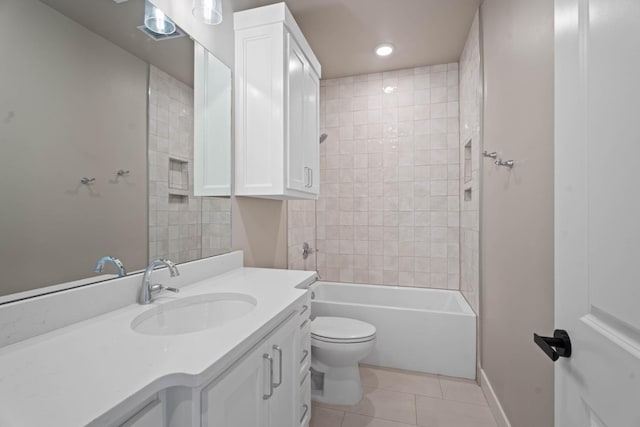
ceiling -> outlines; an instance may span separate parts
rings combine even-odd
[[[287,4],[321,64],[323,79],[459,61],[475,13],[482,0],[286,0]],[[234,12],[279,2],[281,0],[232,0]],[[375,55],[374,47],[383,42],[392,42],[395,46],[395,51],[390,57],[380,58]]]
[[[480,0],[285,0],[321,64],[323,79],[458,61]],[[193,77],[193,44],[188,37],[158,42],[152,40],[135,28],[143,22],[144,0],[129,0],[118,4],[111,0],[41,0],[65,15],[144,60],[157,66],[185,83],[192,85]],[[278,2],[281,0],[225,0],[224,7],[231,6],[235,12]],[[389,57],[382,58],[375,56],[374,49],[381,42],[389,42],[395,44],[395,52]],[[188,2],[193,0],[172,0]]]
[[[152,64],[193,88],[193,69],[194,53],[193,42],[188,36],[184,37],[159,41],[155,41],[136,28],[144,22],[144,0],[129,0],[118,4],[111,0],[40,0],[64,15],[131,53],[146,62]],[[180,1],[192,1],[190,0],[176,0]]]

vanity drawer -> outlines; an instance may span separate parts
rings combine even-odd
[[[309,371],[302,382],[300,388],[300,395],[301,397],[298,418],[300,421],[300,426],[304,427],[308,426],[311,418],[311,389],[310,384],[311,376]]]

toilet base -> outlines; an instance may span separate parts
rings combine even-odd
[[[324,382],[322,391],[312,391],[312,400],[323,403],[337,405],[356,405],[362,398],[362,390],[358,365],[337,367],[329,367],[319,361],[315,361],[311,364],[314,370],[324,373]]]

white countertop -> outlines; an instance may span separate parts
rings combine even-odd
[[[220,373],[268,332],[287,317],[304,296],[306,291],[294,287],[314,280],[315,272],[241,268],[181,288],[180,294],[162,293],[148,307],[134,304],[0,349],[0,426],[82,426],[92,423],[100,426],[106,417],[99,418],[133,396],[147,396],[169,387],[180,385],[191,387],[200,386]],[[237,319],[222,327],[182,335],[164,336],[145,335],[134,332],[130,325],[135,317],[159,304],[186,297],[211,292],[232,292],[249,294],[258,301],[254,310],[244,317]]]

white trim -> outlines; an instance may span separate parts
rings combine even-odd
[[[490,409],[497,423],[498,427],[512,427],[488,379],[484,370],[481,368],[479,369],[480,373],[479,381],[482,390],[488,403]]]

